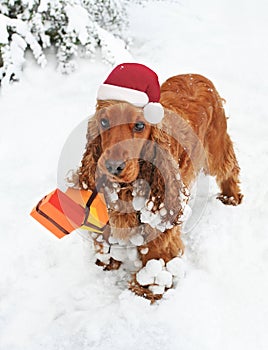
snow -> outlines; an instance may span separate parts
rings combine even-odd
[[[125,42],[121,39],[117,37],[116,37],[107,31],[95,24],[97,31],[99,37],[101,42],[102,47],[102,51],[103,57],[104,57],[108,58],[109,62],[114,62],[116,66],[118,64],[119,64],[123,62],[135,62],[135,61],[132,56],[128,51],[126,48],[126,46]]]
[[[0,15],[0,43],[5,44],[9,43],[8,42],[8,33],[7,29],[6,16],[5,16],[1,14]]]
[[[245,199],[241,207],[227,207],[215,199],[218,190],[213,179],[209,179],[209,195],[200,192],[192,201],[194,209],[184,228],[183,240],[186,245],[184,259],[185,276],[175,288],[166,293],[164,299],[151,306],[147,300],[135,296],[126,288],[129,277],[124,271],[104,272],[94,264],[95,255],[90,242],[81,235],[74,233],[60,241],[29,217],[30,210],[42,197],[57,186],[57,167],[64,143],[79,123],[85,132],[86,116],[93,113],[97,88],[112,68],[98,61],[93,64],[79,59],[79,70],[70,76],[62,76],[55,72],[56,63],[48,53],[48,66],[42,71],[29,56],[20,83],[5,88],[0,97],[1,130],[0,135],[1,186],[0,285],[0,349],[23,350],[70,350],[123,350],[143,350],[177,349],[192,350],[228,349],[241,350],[266,350],[268,342],[268,282],[267,187],[265,175],[268,171],[267,74],[267,2],[260,0],[254,3],[247,1],[191,0],[178,3],[157,2],[141,8],[132,4],[129,32],[133,39],[130,49],[136,60],[148,65],[157,72],[161,81],[178,73],[195,72],[208,76],[225,99],[229,130],[234,142],[242,173],[241,180]],[[80,138],[76,149],[70,151],[69,157],[77,160],[82,153],[85,137]]]
[[[21,71],[24,63],[24,51],[28,45],[31,49],[34,56],[39,64],[43,67],[45,66],[47,62],[45,57],[39,44],[32,34],[29,30],[27,23],[19,19],[11,18],[0,14],[0,37],[1,55],[3,59],[4,64],[0,69],[0,78],[2,82],[2,87],[9,83],[11,77],[13,74],[15,79],[19,79],[21,75]],[[10,27],[16,32],[12,34],[10,46],[6,45],[7,43],[7,27]],[[3,75],[4,77],[2,81]]]
[[[77,36],[79,39],[82,45],[85,45],[89,40],[88,31],[88,27],[92,26],[92,23],[90,22],[89,15],[86,9],[81,6],[77,5],[67,5],[65,8],[66,14],[68,18],[68,22],[67,31],[71,33],[72,32],[76,32]]]
[[[40,0],[40,3],[38,7],[38,11],[41,12],[45,12],[47,10],[49,2],[49,0]]]

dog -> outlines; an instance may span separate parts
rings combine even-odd
[[[97,182],[99,191],[103,192],[108,208],[109,222],[101,237],[95,234],[94,239],[97,256],[97,264],[105,270],[118,269],[124,260],[128,259],[127,254],[122,258],[122,249],[115,253],[115,247],[128,248],[128,242],[136,249],[132,254],[136,269],[128,287],[135,293],[152,301],[162,298],[163,292],[174,285],[169,275],[172,275],[172,262],[176,263],[185,250],[180,236],[182,224],[181,220],[191,187],[200,171],[215,177],[221,192],[217,199],[227,205],[239,205],[243,197],[240,190],[239,174],[240,170],[235,154],[233,144],[227,132],[227,120],[223,106],[223,101],[211,81],[199,74],[186,74],[171,77],[162,84],[160,102],[165,112],[163,120],[157,124],[148,123],[144,116],[143,109],[124,101],[110,100],[97,100],[95,115],[88,121],[87,144],[78,172],[80,188],[94,190]]]

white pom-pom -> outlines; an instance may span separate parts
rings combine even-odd
[[[150,102],[145,106],[143,110],[144,112],[144,116],[147,121],[153,124],[155,124],[160,123],[164,116],[164,110],[163,106],[159,103]]]

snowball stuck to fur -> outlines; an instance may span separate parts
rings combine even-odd
[[[110,192],[110,194],[109,194],[111,202],[113,202],[113,203],[117,201],[118,200],[118,196],[117,191],[112,191],[114,192]]]
[[[138,255],[137,248],[135,247],[127,247],[127,255],[130,261],[136,261],[138,257]]]
[[[138,283],[143,286],[153,284],[154,282],[154,277],[148,274],[148,273],[146,269],[147,268],[143,268],[136,274],[136,278]]]
[[[188,220],[192,213],[192,209],[191,208],[187,203],[184,208],[183,214],[180,219],[182,221],[184,221]]]
[[[97,259],[104,263],[105,264],[109,264],[110,260],[110,254],[104,254],[98,253],[95,255],[96,259]]]
[[[176,175],[176,179],[179,180],[181,179],[180,173],[177,173]]]
[[[133,245],[138,246],[142,245],[144,243],[144,239],[142,235],[138,234],[136,234],[130,237],[130,241]]]
[[[141,249],[140,252],[141,254],[146,255],[148,253],[149,249],[148,247]]]
[[[142,261],[141,260],[137,260],[134,262],[134,266],[137,268],[141,268],[142,266]]]
[[[162,265],[163,268],[165,266],[165,262],[161,257],[159,260]]]
[[[151,211],[152,210],[154,205],[153,201],[150,201],[146,203],[146,206],[149,211]]]
[[[103,245],[103,249],[102,249],[104,254],[107,254],[108,253],[110,249],[110,245],[108,245],[104,240]]]
[[[100,243],[104,241],[103,237],[104,236],[100,234],[96,239],[96,241]]]
[[[146,264],[145,268],[147,272],[149,275],[155,277],[161,270],[162,272],[162,263],[158,260],[154,259],[150,259]]]
[[[126,250],[119,246],[111,246],[110,252],[110,256],[114,259],[118,261],[125,261],[127,257],[127,255]]]
[[[182,266],[182,260],[180,258],[176,257],[166,263],[167,272],[168,270],[172,275],[176,276],[180,274]]]
[[[157,227],[158,229],[157,224],[158,226],[161,222],[161,218],[159,214],[159,212],[153,213],[152,212],[147,210],[148,209],[143,208],[141,211],[140,219],[142,223],[147,223],[152,227]]]
[[[136,196],[135,196],[132,203],[133,204],[133,208],[137,211],[141,210],[145,205],[145,201],[146,201],[144,197]]]
[[[108,240],[110,244],[114,244],[118,243],[118,242],[117,238],[113,237],[114,236],[109,236]]]
[[[109,198],[109,200],[113,203],[117,201],[118,199],[118,194],[116,190],[115,189],[111,189],[107,187],[105,187],[105,189],[106,193]]]
[[[161,216],[165,216],[167,213],[167,211],[165,207],[164,207],[160,209],[160,214]]]
[[[151,285],[150,287],[149,285],[149,290],[154,294],[163,294],[165,290],[165,287],[163,286],[155,285]]]
[[[87,190],[88,188],[88,186],[83,180],[82,185],[83,189]]]
[[[128,241],[123,239],[118,239],[118,242],[119,246],[125,247],[128,243]]]
[[[156,284],[170,288],[172,285],[173,280],[172,278],[172,274],[170,272],[166,271],[162,271],[158,273],[155,280]]]

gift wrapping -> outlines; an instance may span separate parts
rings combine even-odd
[[[32,211],[30,215],[59,238],[63,237],[75,230],[79,228],[86,229],[95,232],[102,233],[108,221],[108,215],[106,206],[102,195],[95,190],[93,192],[68,188],[65,193],[58,189],[54,190],[42,199],[41,199],[37,205]]]

